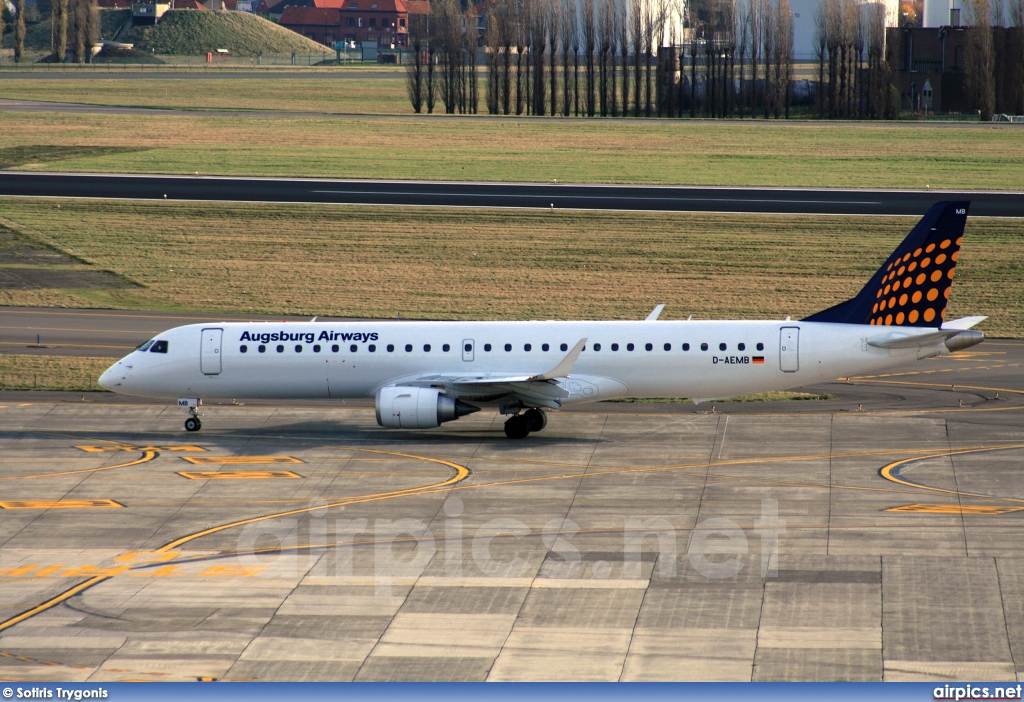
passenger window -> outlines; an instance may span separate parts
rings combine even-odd
[[[619,350],[619,346],[617,343],[613,343],[611,346],[611,350],[613,351],[617,351]]]
[[[628,343],[626,349],[627,347],[627,351],[633,351],[634,349],[635,348],[633,343]]]
[[[510,352],[512,349],[512,345],[507,343],[508,344],[505,344],[504,348],[506,352]]]
[[[332,352],[334,353],[338,353],[339,351],[339,345],[335,344],[333,345],[332,346]]]
[[[720,351],[726,351],[727,349],[727,344],[725,343],[720,343],[719,346]]]
[[[247,350],[247,345],[241,345],[240,348],[240,353],[246,353],[248,349]]]
[[[394,352],[395,347],[394,346],[393,344],[388,344],[386,348],[387,352]]]
[[[355,354],[358,350],[358,346],[356,344],[352,344],[351,346],[350,344],[350,352]]]
[[[484,351],[486,352],[490,352],[492,348],[491,344],[488,343],[484,345]],[[467,345],[467,349],[471,349],[471,345]]]
[[[321,346],[319,345],[314,345],[313,348],[313,352],[316,353],[320,353],[321,349]]]
[[[376,350],[376,346],[372,344],[371,343],[368,347],[368,351],[372,353],[374,353]]]
[[[266,346],[264,345],[259,345],[258,348],[258,352],[260,353],[264,353],[266,349]]]
[[[413,348],[414,347],[410,344],[407,344],[405,347],[405,351],[408,352],[412,352]]]
[[[705,342],[706,343],[701,343],[701,345],[700,347],[702,351],[707,351],[709,347],[707,343]]]
[[[549,351],[550,347],[549,344],[545,343],[542,346],[542,351],[546,352]]]
[[[425,344],[423,347],[424,352],[428,352],[428,354],[431,350],[431,345],[429,344]]]
[[[601,344],[599,343],[595,343],[593,346],[593,348],[595,352],[599,352],[601,349]]]
[[[744,351],[745,349],[745,343],[739,343],[738,346],[738,350],[740,351]]]
[[[282,345],[277,345],[276,349],[278,353],[283,353],[284,349],[284,346]]]
[[[684,352],[690,350],[690,344],[688,343],[683,343],[682,345],[682,349]]]
[[[757,342],[756,349],[759,351],[763,351],[764,347],[764,344],[759,342],[758,344]]]
[[[297,353],[301,353],[303,349],[302,345],[296,345],[295,348],[295,352]]]
[[[663,347],[665,351],[670,351],[671,349],[671,344],[669,343],[665,343]]]
[[[650,351],[653,349],[653,345],[650,343],[646,343],[645,345],[645,349],[646,351]]]
[[[450,345],[448,344],[444,344],[442,347],[442,351],[446,353],[450,351]]]
[[[151,340],[146,342],[142,345],[138,347],[139,352],[143,352],[147,351],[153,344],[154,342],[155,341]]]
[[[150,352],[155,353],[168,353],[168,342],[165,340],[156,340],[150,349]]]
[[[532,345],[530,344],[525,344],[524,347],[524,351],[529,352],[532,350]]]
[[[562,343],[561,345],[560,343],[560,350],[564,352],[567,351],[568,347],[566,343]]]

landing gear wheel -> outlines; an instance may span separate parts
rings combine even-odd
[[[504,429],[507,437],[511,439],[524,439],[530,432],[530,423],[524,415],[514,415],[505,422]]]
[[[526,411],[522,415],[527,421],[530,432],[538,432],[542,430],[546,427],[547,420],[546,413],[541,410],[533,408]]]
[[[193,432],[198,431],[202,425],[201,421],[198,417],[192,416],[186,419],[184,424],[186,431]]]

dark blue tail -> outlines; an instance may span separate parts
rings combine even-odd
[[[856,324],[938,327],[942,325],[970,202],[939,202],[932,207],[856,297],[808,317],[802,321]]]

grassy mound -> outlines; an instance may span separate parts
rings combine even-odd
[[[213,12],[189,10],[173,10],[167,12],[156,26],[135,26],[119,39],[134,44],[137,49],[150,53],[180,55],[202,55],[217,49],[227,49],[233,56],[257,56],[261,54],[285,54],[293,52],[300,54],[323,53],[329,49],[298,34],[257,16],[244,12]]]

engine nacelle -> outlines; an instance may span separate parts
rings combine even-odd
[[[453,398],[434,388],[427,388],[403,386],[382,387],[378,392],[376,398],[376,418],[379,425],[384,427],[414,429],[438,427],[442,423],[479,411],[479,408]]]

